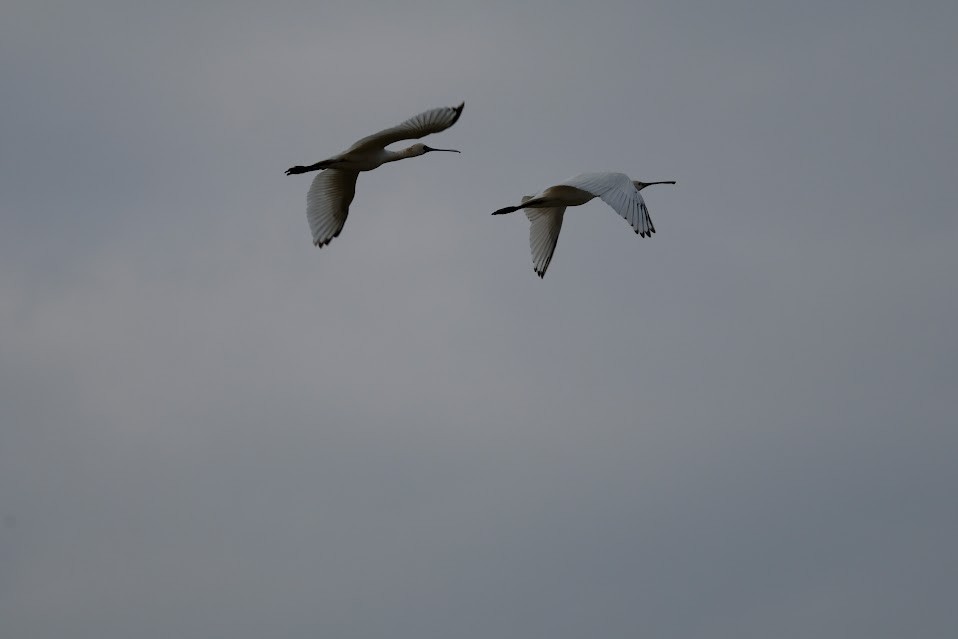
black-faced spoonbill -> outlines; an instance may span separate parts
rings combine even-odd
[[[319,170],[324,172],[315,177],[307,194],[307,217],[314,243],[317,247],[323,247],[340,234],[347,218],[350,204],[355,194],[356,183],[359,172],[372,170],[385,163],[418,156],[433,151],[460,152],[454,149],[438,149],[419,143],[398,151],[386,150],[386,146],[402,140],[416,139],[448,129],[458,120],[464,107],[464,102],[457,106],[437,108],[423,112],[397,125],[361,139],[344,152],[309,166],[295,166],[287,170],[285,174],[290,175]]]
[[[579,174],[557,185],[549,187],[536,195],[522,197],[520,205],[498,209],[493,215],[505,214],[524,209],[530,221],[530,244],[535,272],[542,278],[553,256],[566,207],[582,205],[596,197],[600,198],[630,223],[636,233],[643,237],[650,237],[655,231],[644,200],[640,192],[644,188],[653,184],[675,184],[675,181],[650,182],[633,181],[623,173],[602,172]]]

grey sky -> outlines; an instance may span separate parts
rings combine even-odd
[[[6,638],[300,637],[426,639],[629,637],[951,637],[958,631],[958,429],[958,226],[956,222],[958,7],[952,2],[587,2],[227,3],[15,2],[0,11],[0,616]],[[320,160],[361,137],[425,109],[467,102],[460,123],[430,141],[464,153],[425,155],[361,175],[346,230],[325,250],[312,247],[303,209],[310,176],[285,177],[286,167]],[[601,202],[570,210],[549,272],[542,282],[532,273],[525,216],[490,217],[490,212],[577,172],[623,171],[640,180],[678,180],[645,193],[658,234],[644,241]]]

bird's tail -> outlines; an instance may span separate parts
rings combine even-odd
[[[505,207],[496,211],[491,214],[493,215],[507,214],[514,212],[523,208],[521,204],[520,206]],[[529,195],[521,197],[521,202],[523,205],[533,198],[533,196],[527,196]]]

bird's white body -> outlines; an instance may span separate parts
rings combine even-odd
[[[315,246],[324,247],[340,234],[347,218],[350,204],[355,194],[355,187],[359,172],[370,171],[385,163],[422,155],[431,151],[444,151],[459,152],[452,149],[435,149],[419,143],[398,151],[389,150],[384,147],[401,140],[416,139],[447,129],[457,121],[464,107],[463,103],[455,107],[442,107],[423,112],[394,127],[386,129],[357,141],[346,151],[310,166],[296,166],[287,170],[287,175],[303,173],[318,170],[322,172],[314,178],[307,195],[307,217]]]
[[[429,148],[422,144],[417,144],[398,151],[394,151],[378,147],[356,149],[347,151],[322,162],[328,164],[328,168],[334,168],[342,170],[351,170],[361,172],[370,171],[386,163],[424,154]]]
[[[547,188],[535,195],[523,197],[520,205],[503,208],[492,214],[506,214],[523,208],[530,221],[530,244],[535,272],[542,278],[553,256],[566,207],[579,206],[599,197],[630,223],[636,233],[643,237],[650,237],[655,231],[644,200],[639,191],[650,184],[675,183],[674,181],[646,183],[632,180],[626,175],[621,173],[602,172],[580,174]]]
[[[372,170],[388,162],[392,159],[397,160],[401,158],[390,158],[390,152],[385,149],[374,149],[352,152],[331,158],[326,162],[334,162],[334,167],[341,170],[368,171]]]

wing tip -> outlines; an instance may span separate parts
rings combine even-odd
[[[449,126],[450,127],[456,123],[460,117],[464,108],[464,99],[459,105],[455,107],[451,107],[455,114],[452,121]]]
[[[339,230],[324,239],[317,237],[313,237],[313,245],[321,249],[330,244],[332,240],[338,237],[342,231],[342,227]]]

